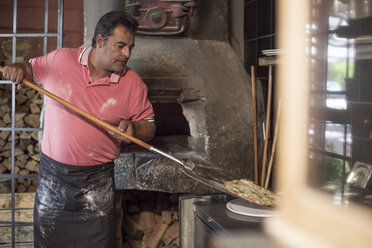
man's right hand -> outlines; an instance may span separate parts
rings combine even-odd
[[[32,78],[31,67],[30,63],[25,62],[27,63],[15,63],[8,66],[5,66],[3,72],[3,76],[7,79],[12,81],[18,83],[17,87],[18,89],[23,87],[24,86],[22,83],[23,79],[27,79]]]

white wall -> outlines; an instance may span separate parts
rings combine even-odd
[[[120,0],[84,0],[84,45],[82,46],[89,46],[91,45],[91,41],[93,37],[96,24],[101,16],[106,13],[112,10],[118,10],[123,9],[124,3],[124,1]]]

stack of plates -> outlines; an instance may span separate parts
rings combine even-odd
[[[279,49],[267,49],[269,50],[264,50],[260,51],[264,54],[262,55],[269,56],[274,56],[283,54],[283,50]]]
[[[226,206],[229,210],[235,213],[247,216],[258,217],[273,217],[277,215],[277,212],[272,208],[252,203],[248,201],[241,199],[236,199],[229,201]]]

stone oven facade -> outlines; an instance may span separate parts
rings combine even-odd
[[[140,75],[148,87],[149,97],[155,109],[158,132],[152,143],[156,147],[181,159],[188,159],[191,153],[195,153],[203,157],[220,169],[239,178],[252,176],[253,154],[253,140],[251,94],[251,84],[250,79],[241,62],[232,49],[228,41],[227,14],[227,1],[213,1],[213,6],[203,1],[193,8],[193,14],[188,13],[183,33],[176,35],[143,35],[140,31],[136,38],[136,47],[128,64],[133,69]],[[212,190],[199,182],[184,175],[179,165],[168,159],[144,150],[138,149],[132,147],[124,151],[116,161],[116,180],[118,189],[134,189],[153,190],[169,192],[190,192],[195,193],[208,192]],[[138,9],[141,1],[134,1]]]

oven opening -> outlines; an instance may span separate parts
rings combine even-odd
[[[190,130],[189,124],[184,115],[183,110],[181,104],[174,102],[152,102],[155,114],[156,132],[154,138],[150,141],[148,143],[159,149],[168,151],[177,152],[181,152],[187,150],[189,146]],[[128,152],[141,150],[143,149],[133,144],[132,143],[129,147],[125,147],[123,151]]]

